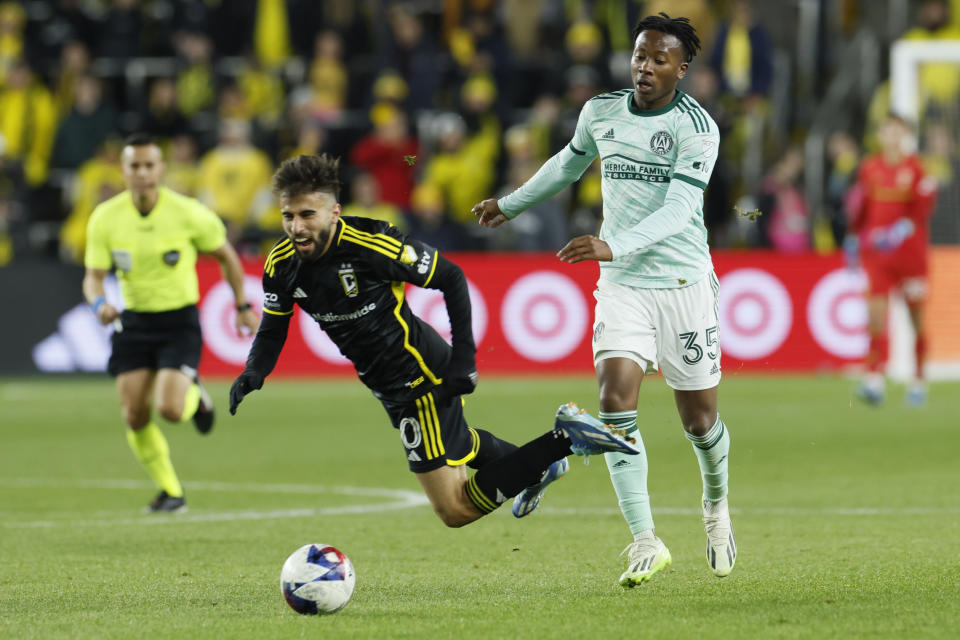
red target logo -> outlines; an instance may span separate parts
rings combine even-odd
[[[812,335],[818,344],[826,351],[833,355],[849,359],[860,359],[866,354],[869,346],[869,339],[867,331],[867,309],[863,294],[867,287],[866,276],[862,270],[854,271],[842,268],[830,272],[821,278],[813,288],[807,306],[807,322]]]
[[[505,336],[511,347],[524,357],[537,362],[550,362],[563,359],[572,353],[583,340],[588,323],[587,304],[580,289],[574,281],[565,275],[551,271],[536,271],[517,280],[509,289],[504,299],[501,310],[501,323]]]
[[[763,270],[746,268],[732,271],[720,279],[719,305],[721,348],[729,355],[742,360],[753,360],[765,357],[775,352],[788,337],[793,322],[793,311],[791,299],[787,290],[778,278]]]

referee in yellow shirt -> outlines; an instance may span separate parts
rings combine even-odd
[[[121,155],[121,166],[127,190],[97,206],[88,223],[83,294],[102,324],[116,322],[108,371],[115,378],[131,449],[161,491],[145,510],[149,512],[177,512],[186,510],[184,493],[171,462],[167,441],[151,417],[154,402],[160,416],[170,422],[181,422],[192,418],[199,432],[208,433],[213,425],[213,404],[196,375],[203,346],[197,304],[199,294],[196,264],[198,252],[212,254],[220,263],[224,276],[234,292],[237,307],[236,330],[254,332],[260,323],[243,294],[243,269],[235,251],[226,239],[225,225],[215,213],[197,201],[159,185],[165,168],[160,147],[147,134],[135,134],[127,139]],[[105,299],[103,281],[112,268],[120,282],[126,310],[121,313]]]

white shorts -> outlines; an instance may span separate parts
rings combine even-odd
[[[658,289],[636,288],[601,279],[594,293],[596,300],[593,340],[594,363],[613,357],[624,357],[634,360],[648,373],[655,373],[659,367],[670,387],[677,390],[702,390],[717,386],[721,380],[718,310],[719,283],[714,273],[710,272],[693,285],[674,289]]]

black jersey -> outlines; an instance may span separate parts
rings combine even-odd
[[[429,288],[438,260],[437,250],[404,234],[386,222],[358,217],[344,217],[339,220],[330,249],[315,262],[302,262],[289,238],[277,243],[266,258],[263,277],[264,313],[277,316],[292,315],[294,303],[313,317],[346,357],[354,364],[360,378],[379,398],[403,402],[422,395],[441,382],[441,376],[450,358],[451,348],[435,330],[412,313],[405,300],[405,282]]]

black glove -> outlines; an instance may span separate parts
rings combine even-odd
[[[478,383],[478,375],[473,354],[459,354],[455,352],[447,366],[443,379],[443,384],[435,391],[445,397],[453,397],[473,393]]]
[[[258,373],[250,370],[244,370],[233,383],[230,390],[230,400],[229,411],[231,415],[235,415],[238,406],[244,397],[246,395],[254,390],[261,389],[264,381],[264,377]]]

